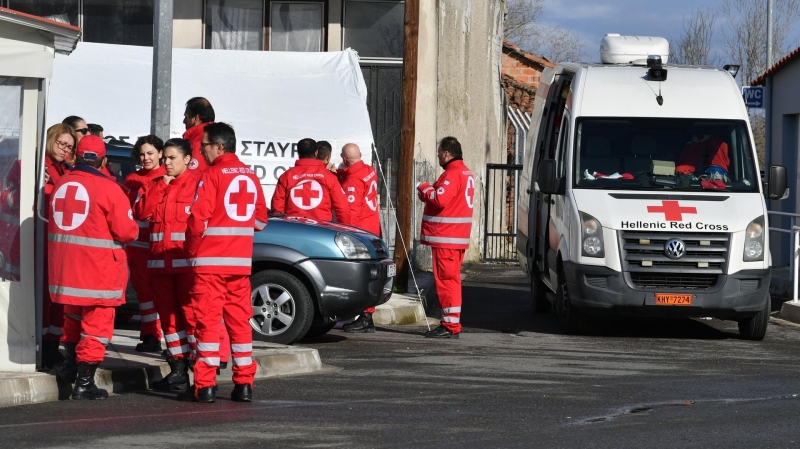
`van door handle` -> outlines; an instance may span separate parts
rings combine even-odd
[[[555,205],[555,200],[551,198],[549,202],[550,202],[551,205]]]

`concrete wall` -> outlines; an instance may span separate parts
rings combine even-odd
[[[173,48],[189,48],[200,49],[203,45],[203,24],[202,20],[203,16],[203,0],[182,0],[174,2],[173,19]]]
[[[784,165],[787,169],[791,193],[788,199],[781,201],[769,201],[770,210],[796,213],[800,208],[800,178],[798,174],[800,163],[798,156],[800,149],[800,60],[794,60],[773,75],[771,130],[770,163],[774,165]],[[771,232],[771,246],[773,258],[773,266],[788,266],[789,262],[791,241],[789,234]],[[773,215],[770,219],[770,226],[791,229],[791,223],[788,218],[781,219]]]

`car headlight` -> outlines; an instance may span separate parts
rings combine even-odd
[[[764,253],[764,216],[762,215],[749,223],[746,229],[743,256],[743,261],[763,261]]]
[[[341,251],[346,259],[370,259],[371,255],[367,247],[359,240],[345,233],[337,233],[335,237],[335,243]]]
[[[604,249],[603,230],[599,221],[592,216],[586,213],[580,212],[580,216],[582,229],[581,231],[582,241],[582,255],[588,257],[593,257],[600,258],[604,257]]]

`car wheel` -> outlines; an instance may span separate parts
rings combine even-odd
[[[559,322],[562,333],[573,335],[581,333],[585,325],[586,318],[585,314],[580,311],[572,305],[569,296],[566,283],[561,283],[558,287],[556,294],[556,299],[560,302]]]
[[[768,324],[771,310],[771,298],[768,294],[764,309],[751,318],[741,320],[737,321],[741,339],[759,341],[763,340],[766,334]]]
[[[327,324],[323,325],[316,325],[312,324],[305,336],[302,338],[307,339],[311,339],[319,337],[326,334],[336,326],[337,322]]]
[[[550,301],[547,299],[546,294],[547,288],[542,280],[538,272],[535,269],[531,275],[530,287],[531,301],[534,314],[535,313],[545,313],[549,311],[551,307]]]
[[[288,272],[277,270],[265,270],[251,276],[251,301],[253,316],[249,321],[252,328],[254,340],[283,344],[292,344],[305,336],[311,326],[314,310],[312,299],[305,285],[296,277]]]

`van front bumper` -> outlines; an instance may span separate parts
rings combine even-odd
[[[572,305],[582,310],[593,313],[608,313],[646,316],[695,317],[713,317],[723,319],[738,319],[751,317],[762,310],[769,297],[769,290],[771,269],[753,270],[745,270],[732,274],[720,276],[716,285],[707,289],[645,289],[635,286],[625,272],[619,272],[606,267],[585,265],[568,262],[563,262],[569,296]],[[655,293],[692,294],[692,306],[668,306],[655,304]]]

